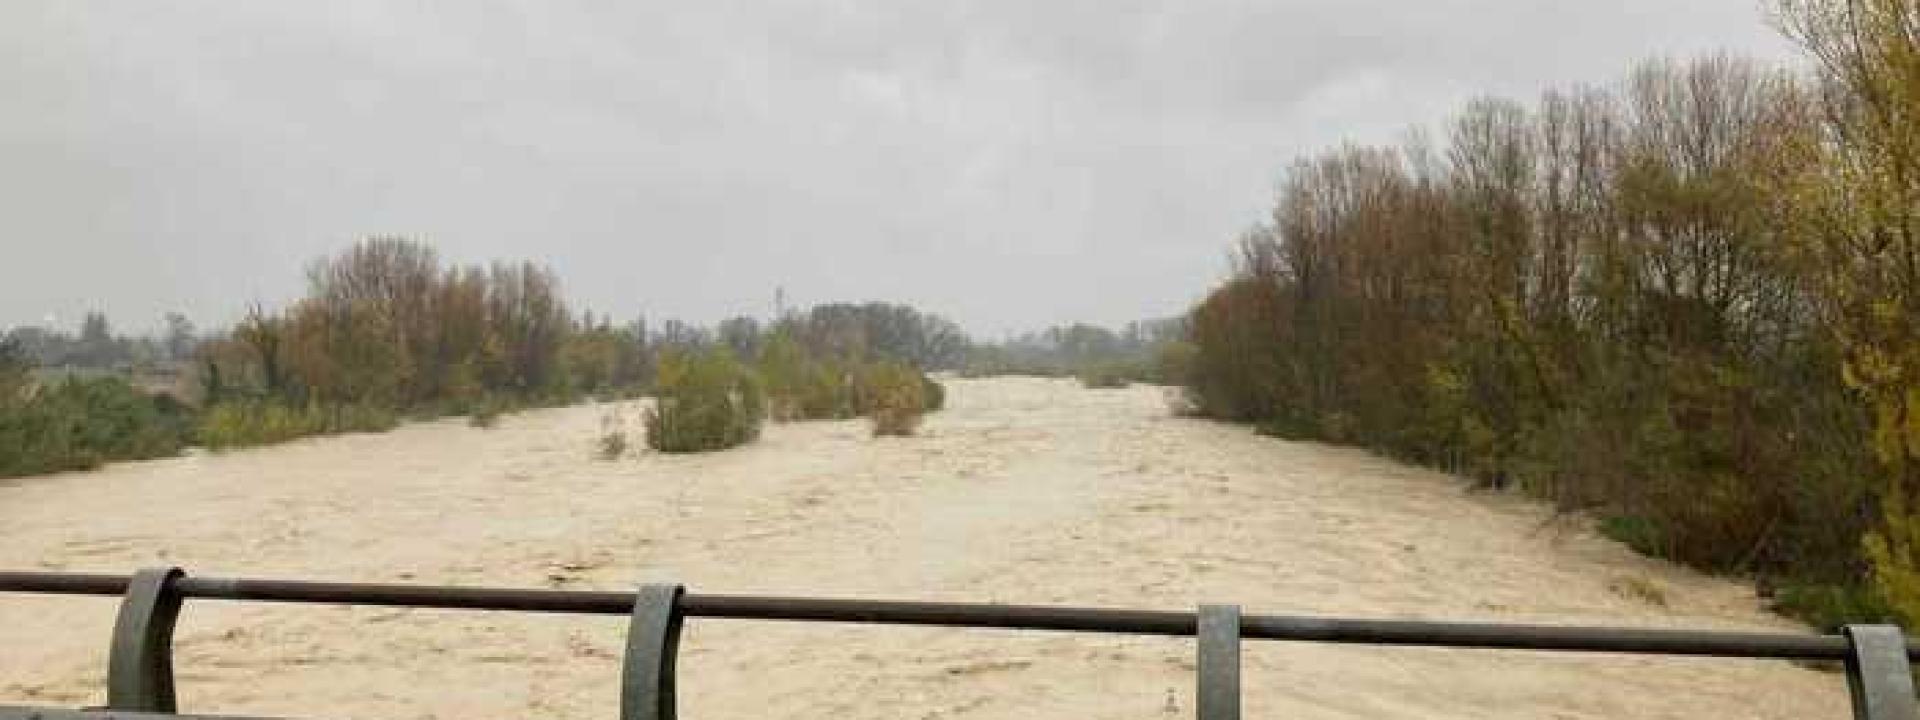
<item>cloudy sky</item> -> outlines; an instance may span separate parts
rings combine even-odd
[[[1530,98],[1547,86],[1613,80],[1636,58],[1727,50],[1786,62],[1793,53],[1764,23],[1759,0],[1098,0],[993,2],[687,2],[229,0],[218,2],[6,0],[0,17],[0,327],[104,309],[129,331],[154,326],[163,311],[182,310],[207,325],[229,322],[247,302],[280,303],[300,292],[304,263],[369,234],[427,239],[452,261],[531,258],[556,268],[577,304],[617,314],[698,319],[769,312],[778,286],[797,304],[839,299],[901,299],[947,315],[984,334],[1079,319],[1110,323],[1180,312],[1223,272],[1230,238],[1263,215],[1280,169],[1294,155],[1343,141],[1390,142],[1410,125],[1434,123],[1478,93]]]

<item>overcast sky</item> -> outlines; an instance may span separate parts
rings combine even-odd
[[[427,239],[452,261],[529,258],[555,267],[576,305],[617,314],[712,320],[728,314],[769,314],[777,286],[797,305],[844,298],[910,301],[988,335],[1074,319],[1110,323],[1181,312],[1224,272],[1228,242],[1265,213],[1280,170],[1290,157],[1343,141],[1391,142],[1409,125],[1436,123],[1475,94],[1531,99],[1547,86],[1614,80],[1637,58],[1727,50],[1786,62],[1793,53],[1765,24],[1758,0],[1352,0],[694,3],[239,0],[213,2],[5,0],[0,18],[0,327],[104,309],[126,330],[153,328],[162,312],[180,309],[205,325],[225,324],[250,300],[278,304],[299,293],[306,262],[370,234]]]

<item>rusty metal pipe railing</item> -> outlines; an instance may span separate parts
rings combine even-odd
[[[1241,635],[1244,639],[1556,651],[1668,654],[1703,656],[1843,660],[1849,658],[1850,643],[1840,635],[1677,630],[1642,628],[1343,618],[1283,615],[1246,614],[1241,617]],[[688,593],[679,602],[685,617],[945,626],[1185,636],[1195,635],[1196,613],[1083,607],[749,596]],[[622,615],[632,612],[635,592],[347,583],[187,576],[173,584],[183,598],[426,608]],[[125,592],[129,575],[0,571],[0,591],[118,596]],[[1908,657],[1920,660],[1920,643],[1907,641]]]
[[[678,585],[647,585],[634,592],[575,591],[192,577],[175,568],[154,568],[130,575],[0,571],[0,591],[122,596],[108,672],[110,712],[71,715],[80,720],[105,720],[129,711],[170,713],[174,708],[170,644],[175,616],[186,599],[232,600],[452,609],[628,615],[630,624],[620,703],[622,720],[672,720],[675,714],[674,663],[682,621],[690,617],[891,624],[1191,636],[1198,640],[1199,720],[1239,720],[1239,646],[1242,639],[1444,647],[1798,659],[1844,660],[1856,718],[1864,720],[1912,720],[1916,712],[1910,660],[1920,656],[1920,646],[1894,626],[1850,625],[1845,635],[1822,635],[1344,618],[1243,614],[1236,605],[1207,605],[1194,612],[1132,610],[1105,608],[688,594]],[[0,720],[43,720],[48,717],[41,709],[0,706]]]

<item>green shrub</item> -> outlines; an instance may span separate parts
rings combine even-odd
[[[1898,620],[1898,615],[1884,598],[1870,586],[1792,585],[1778,589],[1773,602],[1773,610],[1801,620],[1822,632],[1837,632],[1843,625],[1865,623],[1886,623]]]
[[[798,419],[845,419],[855,416],[852,372],[839,363],[813,363],[797,396]]]
[[[320,432],[322,424],[318,418],[276,402],[236,400],[223,402],[209,407],[204,411],[196,433],[197,442],[205,447],[216,449],[253,446],[284,441]]]
[[[255,399],[223,402],[208,408],[203,414],[196,433],[199,444],[215,450],[273,444],[309,436],[349,432],[381,432],[392,429],[399,420],[392,410],[368,404],[325,406],[315,403],[297,407],[276,399]]]
[[[1318,423],[1289,414],[1283,415],[1259,422],[1255,426],[1255,431],[1261,435],[1287,440],[1317,440]]]
[[[490,428],[497,424],[500,415],[510,410],[514,404],[500,395],[490,394],[473,403],[469,411],[469,423],[472,427],[481,428]]]
[[[1090,365],[1082,369],[1078,376],[1083,386],[1090,389],[1122,389],[1130,386],[1132,382],[1133,369],[1121,363],[1100,363]]]
[[[929,406],[926,378],[911,366],[887,360],[870,366],[861,373],[860,395],[871,418],[874,436],[910,436],[915,432]]]
[[[793,384],[784,388],[776,400],[769,389],[770,404],[775,403],[775,418],[783,420],[846,419],[857,415],[853,373],[840,363],[828,361],[820,362],[808,360]]]
[[[922,373],[920,378],[923,390],[923,396],[925,400],[925,409],[929,412],[936,412],[944,409],[946,398],[946,392],[943,384]]]
[[[777,422],[802,418],[802,395],[811,375],[812,368],[803,350],[788,332],[771,334],[760,349],[757,365],[767,397],[770,416]]]
[[[1189,384],[1199,352],[1198,347],[1191,343],[1182,341],[1166,341],[1159,344],[1154,348],[1153,369],[1153,378],[1158,384],[1181,386]]]
[[[162,400],[141,392],[118,377],[88,379],[70,378],[52,386],[0,398],[0,476],[17,476],[95,467],[107,461],[160,457],[178,452],[190,420],[188,410],[170,399]]]
[[[1643,554],[1656,555],[1665,547],[1667,542],[1661,529],[1654,521],[1643,517],[1614,515],[1602,518],[1596,527],[1600,534],[1623,544]]]
[[[777,421],[820,419],[844,419],[855,415],[851,374],[843,364],[830,359],[811,356],[787,331],[771,334],[759,353],[757,367],[765,389],[770,417]]]
[[[34,364],[26,357],[26,352],[12,336],[0,337],[0,408],[5,408],[24,400],[27,389],[31,381],[31,375]]]
[[[356,403],[330,406],[328,416],[328,423],[325,429],[326,433],[348,433],[357,432],[376,433],[390,431],[399,424],[399,416],[395,411],[387,407],[366,403]]]
[[[697,353],[665,352],[659,362],[657,403],[645,415],[648,445],[663,452],[701,452],[738,446],[757,438],[765,415],[764,391],[757,376],[739,363],[723,347]]]

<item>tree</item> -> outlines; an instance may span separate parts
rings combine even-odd
[[[1805,144],[1797,161],[1817,172],[1787,178],[1783,190],[1793,202],[1796,236],[1803,238],[1825,298],[1822,308],[1843,352],[1845,381],[1865,398],[1873,419],[1871,445],[1883,475],[1882,527],[1865,540],[1879,588],[1908,622],[1920,622],[1920,491],[1920,7],[1909,0],[1779,0],[1778,17],[1785,30],[1816,60],[1825,131],[1818,141]]]
[[[832,303],[815,306],[801,316],[784,318],[780,321],[808,351],[817,357],[856,361],[875,359],[895,359],[926,369],[951,368],[963,360],[968,343],[965,334],[948,319],[920,312],[908,306],[873,302],[864,304]]]
[[[745,316],[738,316],[721,321],[716,330],[719,342],[730,350],[735,357],[750,363],[757,357],[763,331],[757,319]]]
[[[96,311],[90,311],[84,315],[80,333],[80,342],[92,345],[101,345],[110,342],[112,338],[109,322],[104,314]]]
[[[570,313],[559,294],[559,280],[551,270],[529,263],[516,265],[496,264],[492,267],[488,298],[489,315],[495,334],[503,349],[508,375],[494,383],[523,395],[531,396],[558,391],[565,382],[559,371],[559,352],[571,327]]]
[[[102,312],[90,311],[84,316],[76,349],[72,357],[79,365],[87,367],[105,367],[125,358],[125,354],[119,346],[112,333],[107,317]]]
[[[188,359],[192,356],[195,342],[195,326],[183,313],[171,312],[166,314],[164,319],[165,325],[164,347],[168,358],[176,361]]]
[[[0,408],[4,408],[13,403],[21,400],[29,381],[32,364],[21,344],[12,337],[0,337]]]
[[[256,303],[249,308],[246,318],[232,331],[233,338],[251,350],[260,370],[261,387],[267,394],[276,394],[286,389],[282,369],[283,323],[279,317],[266,312]],[[224,371],[215,366],[210,366],[210,378],[214,378],[216,387],[209,387],[210,395],[220,394],[224,388],[217,387],[218,379],[224,375],[234,375],[232,371]]]
[[[1816,139],[1804,91],[1793,79],[1740,59],[1710,57],[1694,61],[1644,63],[1617,89],[1552,92],[1535,106],[1488,98],[1467,104],[1435,148],[1420,134],[1399,148],[1344,146],[1295,162],[1283,176],[1270,221],[1240,238],[1234,273],[1189,314],[1192,354],[1184,375],[1195,407],[1208,415],[1253,422],[1270,434],[1361,444],[1498,485],[1508,484],[1605,517],[1639,548],[1708,568],[1777,572],[1840,583],[1860,559],[1859,412],[1840,381],[1835,349],[1817,312],[1829,292],[1811,284],[1780,212],[1787,198],[1806,193],[1806,171],[1822,161],[1788,156]],[[1849,268],[1860,261],[1822,261],[1820,267]]]

